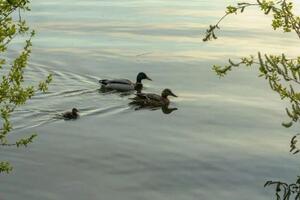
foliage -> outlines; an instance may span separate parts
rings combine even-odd
[[[300,200],[300,178],[299,176],[296,182],[297,183],[293,183],[289,184],[284,182],[278,181],[267,181],[264,186],[264,187],[271,186],[275,186],[275,190],[276,200],[288,200],[293,198],[296,200]]]
[[[282,99],[287,99],[290,103],[291,107],[286,109],[286,113],[291,120],[281,125],[288,128],[293,125],[293,122],[298,122],[300,115],[300,92],[296,91],[295,89],[300,82],[300,57],[294,58],[289,58],[285,54],[279,55],[262,55],[259,51],[256,56],[242,57],[239,61],[233,62],[230,58],[227,65],[224,66],[214,65],[213,69],[219,77],[223,77],[234,68],[244,66],[248,67],[255,65],[259,65],[259,77],[264,77],[268,82],[271,89],[279,94]],[[272,24],[273,30],[281,29],[285,32],[289,32],[294,31],[300,39],[300,17],[293,14],[293,3],[286,0],[275,1],[257,0],[257,3],[238,3],[237,6],[228,6],[225,15],[214,25],[210,25],[210,27],[207,31],[203,41],[207,41],[217,39],[215,31],[220,28],[220,24],[224,18],[229,15],[243,13],[246,8],[255,6],[261,9],[262,12],[266,15],[273,15]]]
[[[34,95],[36,91],[45,91],[48,89],[48,85],[52,79],[51,75],[48,76],[45,81],[40,82],[38,86],[26,86],[24,82],[24,71],[28,64],[28,60],[31,53],[32,42],[31,42],[32,38],[36,33],[27,26],[26,20],[22,19],[21,12],[30,11],[29,6],[29,0],[0,0],[0,69],[2,76],[0,80],[0,113],[2,125],[0,129],[0,146],[5,147],[12,146],[21,147],[25,147],[30,143],[31,143],[36,136],[35,134],[28,137],[23,138],[11,143],[8,140],[8,136],[13,129],[10,117],[16,107],[24,105],[28,99],[29,99]],[[9,61],[3,55],[9,50],[9,46],[15,37],[27,38],[23,47],[19,55],[15,57],[12,63],[7,62]],[[0,162],[0,172],[9,172],[13,169],[8,162]]]
[[[296,58],[288,58],[288,56],[284,54],[278,55],[269,55],[258,52],[256,56],[251,55],[251,56],[239,58],[239,61],[233,61],[229,59],[228,64],[224,66],[214,65],[213,69],[219,77],[224,77],[230,70],[243,66],[249,67],[252,66],[258,66],[259,76],[265,78],[268,82],[271,89],[280,95],[281,99],[287,99],[290,103],[290,108],[286,108],[287,115],[291,120],[288,122],[281,124],[285,127],[288,128],[292,126],[294,122],[298,122],[300,118],[300,92],[295,89],[299,89],[300,79],[300,56]],[[249,7],[258,7],[266,15],[273,15],[272,24],[273,30],[281,29],[285,32],[294,32],[300,38],[300,18],[293,13],[293,3],[287,0],[271,1],[273,0],[257,0],[256,3],[239,3],[235,6],[228,6],[225,14],[215,25],[211,25],[206,31],[206,34],[203,40],[204,42],[217,39],[216,32],[220,28],[220,24],[227,16],[242,13]],[[288,200],[293,198],[296,200],[300,200],[300,176],[295,183],[289,184],[284,182],[276,181],[267,181],[264,186],[275,186],[276,190],[276,200]],[[290,152],[296,154],[300,152],[300,148],[297,147],[297,138],[299,133],[292,138],[290,145]]]
[[[290,152],[294,154],[296,154],[300,152],[299,146],[298,148],[297,146],[298,140],[297,139],[300,134],[295,135],[291,140],[290,145]]]

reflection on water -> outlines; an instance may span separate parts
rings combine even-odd
[[[115,94],[120,95],[118,96],[123,97],[135,94],[138,91],[132,90],[134,91],[127,91],[121,92],[116,90],[110,89],[108,89],[104,87],[100,86],[100,89],[98,90],[100,94],[106,95]],[[140,89],[139,91],[141,91]]]
[[[222,39],[209,44],[202,43],[202,36],[208,24],[212,24],[222,15],[228,2],[221,0],[200,1],[130,0],[85,0],[32,0],[32,10],[28,15],[29,22],[38,33],[33,42],[34,47],[25,79],[30,83],[35,83],[52,72],[54,80],[47,94],[39,93],[24,106],[18,109],[12,117],[15,131],[10,137],[16,137],[34,132],[38,133],[38,137],[28,149],[1,149],[0,159],[10,161],[14,166],[14,172],[8,176],[0,176],[0,198],[12,200],[24,199],[33,200],[82,199],[163,200],[167,199],[180,200],[208,199],[257,200],[271,199],[273,191],[264,189],[262,185],[267,180],[279,180],[294,181],[294,174],[299,174],[299,161],[287,154],[287,144],[295,130],[282,128],[280,124],[285,116],[283,102],[269,90],[268,85],[262,80],[258,79],[255,70],[241,70],[220,81],[211,70],[212,64],[221,64],[229,57],[246,56],[257,52],[276,53],[286,52],[290,56],[297,55],[299,51],[298,39],[289,34],[283,34],[270,30],[269,19],[257,14],[256,10],[225,23],[221,35]],[[133,81],[140,70],[148,74],[155,80],[144,83],[144,93],[159,93],[164,88],[173,88],[181,97],[173,100],[169,107],[152,112],[145,110],[137,112],[127,104],[134,93],[127,94],[111,92],[105,93],[100,92],[98,80],[125,77]],[[80,110],[80,120],[66,121],[54,117],[74,107]],[[18,50],[13,48],[7,57],[13,57]]]
[[[154,111],[156,110],[160,110],[165,114],[170,114],[175,111],[179,109],[177,108],[172,107],[172,108],[167,105],[159,107],[146,107],[135,105],[134,104],[130,106],[134,107],[135,110],[150,110]]]
[[[161,109],[164,114],[169,114],[177,110],[179,109],[177,108],[173,108],[175,107],[171,108],[168,106],[170,105],[166,106],[163,106]]]

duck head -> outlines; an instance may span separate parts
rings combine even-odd
[[[162,91],[162,95],[160,95],[164,98],[167,98],[168,96],[179,97],[173,93],[170,89],[165,89]]]
[[[146,79],[151,81],[153,80],[149,78],[144,72],[140,72],[137,76],[137,83],[141,83],[142,80]]]
[[[77,115],[79,111],[77,108],[73,108],[72,110],[72,114]]]

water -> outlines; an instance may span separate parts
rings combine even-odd
[[[286,130],[279,124],[287,118],[284,113],[285,103],[280,100],[277,95],[271,92],[264,80],[257,78],[257,72],[253,69],[239,69],[223,79],[219,79],[211,70],[212,64],[224,64],[229,57],[234,58],[255,53],[259,50],[266,53],[278,53],[285,52],[292,56],[297,56],[299,51],[299,41],[294,34],[284,34],[270,30],[270,18],[263,18],[253,8],[246,15],[228,18],[223,25],[219,40],[209,43],[202,43],[203,34],[208,25],[218,20],[219,16],[223,15],[225,6],[236,1],[209,0],[211,1],[153,0],[140,1],[132,0],[97,1],[93,0],[46,0],[40,1],[32,0],[32,9],[27,18],[38,34],[34,39],[34,47],[26,77],[29,82],[34,84],[49,73],[53,74],[54,80],[47,94],[39,94],[28,102],[26,106],[19,108],[13,116],[13,121],[16,129],[11,139],[38,132],[38,138],[27,149],[1,148],[1,160],[11,161],[15,169],[9,176],[1,175],[0,200],[29,200],[79,199],[165,200],[224,199],[244,200],[251,199],[272,199],[275,190],[262,188],[266,180],[295,181],[299,171],[299,159],[289,154],[289,141],[296,132],[296,128]],[[143,110],[136,111],[127,105],[129,96],[99,93],[98,78],[125,78],[134,79],[139,71],[145,71],[154,81],[145,81],[146,92],[159,92],[165,88],[171,88],[180,98],[172,98],[171,106],[179,109],[169,114],[165,114],[159,110],[155,111]],[[59,113],[74,107],[80,108],[81,118],[75,121],[58,120],[54,117]],[[15,54],[16,49],[12,49],[8,58]]]

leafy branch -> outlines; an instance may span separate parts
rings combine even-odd
[[[299,135],[300,135],[300,134],[296,134],[298,135],[293,136],[293,137],[290,142],[290,152],[294,154],[296,154],[300,152],[300,148],[297,146],[298,140],[297,140]]]
[[[295,90],[300,82],[300,57],[296,58],[287,58],[286,54],[278,55],[262,55],[259,51],[256,57],[252,55],[248,57],[241,57],[238,62],[233,62],[230,58],[227,65],[224,66],[214,65],[213,69],[219,77],[223,77],[234,68],[244,66],[248,67],[254,65],[259,67],[259,77],[264,77],[268,82],[271,89],[277,93],[278,93],[281,99],[287,99],[290,103],[290,108],[286,108],[287,115],[291,120],[281,124],[285,127],[291,127],[293,123],[299,121],[300,117],[300,92]],[[272,27],[275,29],[282,28],[284,32],[289,32],[294,31],[300,39],[300,17],[293,14],[293,3],[286,0],[280,0],[276,2],[275,1],[257,0],[257,3],[238,3],[237,6],[228,6],[225,15],[214,25],[210,25],[209,29],[207,29],[206,34],[203,40],[206,41],[217,39],[215,32],[216,29],[219,29],[219,25],[227,16],[244,12],[246,8],[255,6],[260,8],[266,15],[273,14]]]
[[[205,36],[203,39],[204,42],[211,40],[217,39],[216,32],[217,29],[220,29],[220,23],[226,18],[230,15],[236,15],[242,13],[249,7],[257,7],[261,9],[265,15],[273,14],[272,26],[274,30],[282,28],[284,32],[288,32],[295,31],[300,39],[300,17],[293,15],[293,3],[286,0],[280,0],[276,2],[272,1],[262,0],[257,0],[257,3],[250,3],[242,2],[244,3],[239,3],[235,6],[228,6],[224,15],[216,24],[210,26],[206,31]]]
[[[294,122],[298,122],[300,118],[300,92],[295,89],[299,89],[300,79],[300,57],[294,58],[289,58],[285,54],[277,55],[269,55],[258,52],[256,56],[243,57],[235,62],[229,59],[228,64],[224,66],[214,65],[213,69],[218,76],[221,77],[225,76],[230,71],[234,68],[237,68],[243,66],[249,67],[254,65],[258,67],[259,73],[259,77],[263,77],[268,83],[271,89],[277,93],[278,93],[281,99],[286,99],[290,102],[290,107],[286,109],[287,116],[291,119],[290,121],[282,124],[284,127],[288,128],[292,126]],[[300,17],[293,14],[293,3],[287,0],[270,1],[264,0],[257,0],[257,4],[244,3],[240,3],[235,6],[228,6],[225,14],[215,25],[211,25],[207,30],[203,41],[207,41],[217,39],[215,31],[220,28],[220,24],[227,16],[235,14],[243,13],[245,9],[252,6],[257,7],[266,15],[273,14],[272,24],[273,30],[281,29],[285,32],[290,32],[294,31],[300,39]],[[275,186],[276,200],[288,200],[293,198],[296,200],[300,200],[300,176],[295,183],[288,184],[280,181],[267,181],[264,186],[265,187]],[[299,133],[291,139],[290,146],[290,152],[296,154],[300,152],[300,148],[297,146]]]
[[[206,30],[206,34],[204,38],[203,39],[204,42],[215,39],[217,39],[215,32],[218,29],[220,29],[220,23],[228,16],[234,14],[238,14],[238,12],[243,13],[246,8],[252,6],[256,6],[259,4],[243,3],[238,3],[237,6],[228,6],[226,12],[223,17],[221,17],[217,23],[213,25],[210,25],[209,29]]]
[[[7,173],[11,172],[13,168],[8,162],[0,162],[0,173],[6,172]]]
[[[268,82],[271,89],[280,95],[281,99],[288,99],[292,107],[286,109],[287,116],[292,120],[286,123],[282,123],[283,126],[288,128],[293,125],[293,122],[299,121],[300,117],[300,93],[294,90],[300,82],[300,57],[295,59],[286,58],[284,54],[278,56],[276,55],[262,55],[259,51],[257,57],[252,56],[246,57],[241,58],[239,62],[233,62],[230,58],[227,66],[222,66],[214,65],[213,69],[219,77],[223,77],[230,71],[234,68],[237,68],[241,66],[245,66],[248,67],[254,65],[259,65],[259,77],[264,77]]]
[[[38,90],[44,92],[48,90],[48,86],[52,80],[51,74],[42,81],[36,86],[31,85],[27,87],[24,83],[24,74],[31,53],[32,43],[31,41],[35,34],[35,31],[30,29],[27,25],[25,20],[22,19],[20,10],[27,11],[31,10],[28,8],[29,0],[0,0],[0,55],[6,52],[11,42],[15,37],[19,36],[23,37],[27,36],[29,38],[25,40],[24,47],[18,56],[14,58],[13,63],[8,64],[5,58],[0,58],[0,70],[8,69],[8,73],[2,75],[0,79],[0,117],[2,124],[0,127],[0,146],[5,147],[9,147],[13,146],[20,147],[27,147],[27,145],[33,142],[33,140],[36,136],[36,134],[21,138],[14,142],[9,142],[7,137],[13,129],[13,126],[10,120],[11,115],[17,107],[24,105]],[[12,166],[7,162],[0,162],[0,172],[9,172],[12,170]],[[15,14],[18,10],[18,19],[14,19]]]
[[[296,200],[300,200],[300,178],[299,176],[296,182],[297,183],[293,183],[289,184],[284,182],[278,181],[267,181],[264,186],[264,187],[275,186],[276,193],[275,194],[277,200],[288,200],[292,198],[293,198]]]

